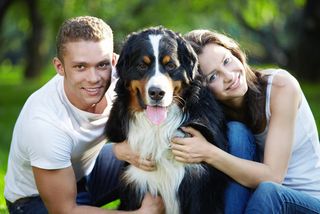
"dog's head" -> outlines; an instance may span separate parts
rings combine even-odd
[[[130,97],[129,109],[132,113],[146,110],[148,117],[155,123],[161,123],[165,116],[167,108],[173,103],[182,104],[184,90],[195,77],[197,70],[197,57],[191,46],[177,33],[162,27],[155,27],[146,29],[139,32],[132,33],[128,38],[123,47],[116,67],[118,73],[119,79],[116,91],[119,92],[125,90],[129,91]]]

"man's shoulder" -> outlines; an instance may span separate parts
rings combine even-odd
[[[50,105],[57,103],[60,105],[62,101],[60,98],[61,98],[63,83],[62,84],[63,80],[61,76],[55,76],[44,85],[33,93],[28,99],[26,103],[32,103],[32,107],[36,106],[41,108],[42,107],[47,108],[49,104]]]
[[[58,76],[55,76],[44,85],[32,94],[29,96],[22,109],[19,117],[24,121],[28,120],[32,120],[36,118],[48,118],[55,119],[53,118],[59,119],[58,114],[65,112],[63,103],[62,94],[63,93],[61,88],[63,84],[61,81],[63,81],[62,77]]]

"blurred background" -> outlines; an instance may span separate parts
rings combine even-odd
[[[320,121],[320,8],[320,0],[240,0],[236,1],[206,0],[133,0],[129,1],[119,0],[0,0],[0,213],[5,213],[5,202],[3,197],[4,179],[13,126],[24,102],[31,93],[42,85],[55,74],[51,61],[55,54],[55,37],[59,27],[66,18],[82,15],[89,15],[96,16],[106,21],[114,31],[115,43],[115,50],[118,54],[121,49],[121,44],[129,33],[151,26],[161,25],[183,34],[197,28],[206,28],[223,32],[236,39],[248,55],[249,64],[257,68],[274,67],[280,67],[286,69],[299,80],[314,113],[319,131]]]

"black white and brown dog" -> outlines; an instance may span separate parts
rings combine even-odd
[[[133,150],[139,153],[142,158],[151,158],[156,161],[156,171],[145,171],[129,164],[124,170],[121,185],[122,192],[120,197],[121,201],[120,209],[127,210],[133,210],[139,208],[144,195],[147,191],[154,195],[161,195],[165,205],[166,213],[172,214],[223,213],[223,205],[224,191],[227,183],[226,178],[221,172],[206,164],[186,164],[176,161],[170,149],[170,140],[175,136],[185,136],[179,127],[184,126],[191,126],[200,131],[206,138],[210,142],[222,149],[226,149],[225,125],[222,110],[204,84],[197,72],[197,57],[191,46],[177,33],[162,27],[154,27],[130,34],[123,47],[116,67],[119,77],[115,90],[117,94],[106,127],[106,134],[110,141],[117,142],[127,140]]]

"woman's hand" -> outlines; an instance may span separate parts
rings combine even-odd
[[[124,141],[120,143],[114,143],[113,147],[113,151],[117,159],[125,161],[136,167],[146,171],[154,171],[156,168],[155,162],[153,160],[149,159],[144,159],[140,158],[140,155],[134,152],[131,148],[127,141]]]
[[[175,159],[178,161],[186,163],[195,163],[206,162],[207,159],[209,155],[208,153],[213,145],[208,142],[202,135],[199,131],[196,130],[191,127],[182,127],[182,130],[187,133],[191,135],[191,137],[187,137],[183,138],[177,137],[173,138],[171,146],[173,154],[175,155]]]

